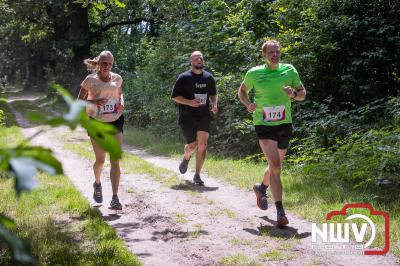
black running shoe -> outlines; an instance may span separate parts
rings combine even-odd
[[[94,191],[93,196],[94,201],[98,203],[102,203],[103,199],[102,192],[102,188],[101,183],[97,184],[95,181],[93,184]]]
[[[253,189],[255,193],[257,201],[257,206],[262,210],[267,210],[268,208],[268,201],[266,193],[261,191],[261,185],[257,184],[253,186]]]
[[[201,180],[200,175],[196,174],[195,173],[193,180],[194,184],[200,186],[204,186],[204,182]]]
[[[183,174],[187,172],[188,166],[190,159],[189,157],[189,160],[186,160],[183,156],[183,158],[179,166],[180,173]]]
[[[119,203],[119,199],[118,196],[113,196],[110,204],[110,209],[117,210],[122,210],[122,206],[120,202]]]
[[[288,218],[286,217],[285,212],[283,209],[281,210],[277,210],[277,226],[279,227],[284,226],[288,224],[289,224]]]

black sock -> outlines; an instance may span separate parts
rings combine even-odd
[[[268,186],[264,185],[263,181],[260,185],[260,189],[262,193],[263,191],[264,195],[266,192],[266,188],[267,190]]]
[[[275,203],[277,212],[279,212],[283,211],[284,213],[284,209],[283,206],[282,201],[278,201],[276,202]]]

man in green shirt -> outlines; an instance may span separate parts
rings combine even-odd
[[[289,222],[285,214],[282,202],[282,185],[280,177],[282,163],[286,153],[292,133],[291,99],[301,101],[305,99],[306,91],[300,79],[296,69],[292,65],[280,63],[280,44],[274,40],[266,41],[262,46],[262,54],[266,64],[252,68],[246,74],[245,78],[238,91],[238,96],[242,104],[246,106],[248,112],[253,114],[253,121],[261,149],[266,157],[268,162],[268,166],[264,172],[263,181],[260,185],[254,185],[253,189],[256,195],[258,208],[264,210],[268,209],[268,203],[266,193],[266,189],[270,187],[275,203],[277,211],[277,226],[286,226]],[[248,92],[252,89],[254,90],[254,104],[249,99]]]

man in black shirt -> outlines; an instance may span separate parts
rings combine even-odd
[[[200,177],[200,172],[204,162],[206,154],[206,150],[209,134],[209,129],[212,118],[210,114],[210,101],[211,103],[211,110],[215,115],[218,111],[215,81],[212,74],[204,70],[204,60],[201,51],[195,51],[190,56],[191,69],[180,74],[174,86],[171,98],[179,105],[179,124],[182,130],[187,143],[184,149],[184,155],[179,167],[179,169],[182,174],[187,171],[189,161],[197,146],[196,167],[194,178],[194,183],[203,187],[204,183]]]

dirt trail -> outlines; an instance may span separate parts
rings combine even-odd
[[[278,229],[275,225],[275,208],[263,212],[256,207],[254,193],[241,190],[210,177],[204,176],[207,187],[200,188],[189,185],[169,188],[155,181],[150,176],[124,172],[123,168],[120,189],[120,198],[124,208],[120,213],[107,209],[111,198],[111,185],[106,170],[103,175],[103,195],[105,202],[101,205],[95,205],[109,224],[115,228],[130,250],[140,258],[144,265],[222,265],[222,258],[240,254],[256,261],[261,265],[397,265],[395,256],[391,254],[384,256],[347,255],[333,254],[315,254],[311,248],[311,223],[288,213],[290,226],[284,229]],[[59,137],[69,129],[63,127],[48,129],[33,139],[34,144],[41,145],[51,148],[62,163],[66,174],[87,199],[92,202],[92,185],[93,179],[92,162],[64,149]],[[178,162],[169,158],[151,155],[126,145],[125,150],[135,154],[154,164],[177,172]],[[28,122],[15,110],[18,121],[27,136],[31,136],[42,127],[31,128]],[[78,145],[82,141],[89,141],[86,133],[79,129],[70,140]],[[186,180],[191,180],[193,173],[179,176]],[[242,265],[255,265],[242,260]]]

